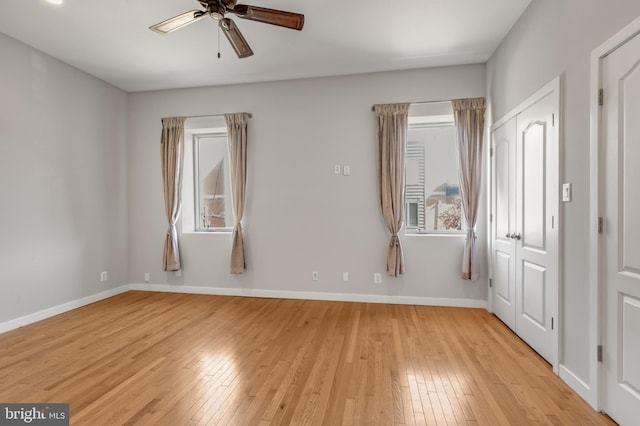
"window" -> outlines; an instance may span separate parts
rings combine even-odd
[[[200,231],[231,227],[232,217],[229,209],[231,204],[228,200],[229,184],[227,176],[228,162],[227,137],[226,133],[210,133],[208,134],[197,134],[193,136],[195,203],[194,209],[196,213],[196,229]]]
[[[423,115],[413,115],[410,110],[406,152],[405,216],[405,228],[407,233],[459,233],[463,231],[460,193],[458,179],[453,117],[450,104],[430,107],[433,111],[436,107],[440,110]]]
[[[227,132],[223,117],[210,117],[206,118],[189,118],[185,124],[185,150],[183,186],[183,229],[187,231],[203,232],[220,231],[231,231],[233,224],[233,218],[230,194],[229,169],[229,160],[227,140]]]

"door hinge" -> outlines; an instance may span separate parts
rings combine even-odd
[[[555,113],[553,113],[552,116],[552,127],[555,127]]]
[[[493,220],[493,215],[494,214],[490,213],[489,221],[492,222]]]
[[[551,317],[551,330],[554,330],[554,317]]]
[[[555,229],[555,216],[552,216],[551,219],[551,228],[554,229]]]
[[[603,347],[602,345],[598,345],[597,348],[597,361],[599,362],[603,362]]]
[[[492,280],[493,279],[489,278],[489,286],[491,289],[492,285]]]
[[[494,156],[493,155],[494,149],[492,148],[494,147],[490,148],[490,157]]]
[[[599,106],[603,106],[604,104],[604,91],[603,89],[599,89],[598,96],[598,104]]]
[[[599,217],[598,220],[598,234],[602,234],[603,233],[604,223],[603,217]]]

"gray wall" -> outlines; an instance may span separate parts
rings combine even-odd
[[[560,181],[573,183],[573,201],[560,206],[563,219],[561,238],[563,242],[561,265],[561,364],[569,371],[588,386],[593,382],[590,372],[589,358],[595,349],[588,346],[589,318],[595,312],[589,312],[589,279],[587,266],[589,242],[589,145],[590,111],[589,101],[590,55],[593,50],[640,14],[640,2],[633,0],[602,1],[598,0],[534,0],[489,61],[487,67],[487,89],[490,100],[490,116],[496,121],[556,76],[563,75],[563,138]]]
[[[145,271],[151,274],[151,284],[273,292],[283,295],[303,296],[318,293],[353,299],[352,294],[364,299],[370,296],[399,297],[409,300],[458,299],[460,304],[470,300],[485,305],[487,268],[483,265],[482,280],[472,283],[459,279],[464,236],[403,236],[407,273],[400,278],[392,279],[383,274],[383,284],[373,284],[373,273],[385,271],[388,233],[380,215],[376,189],[374,116],[370,106],[376,103],[419,101],[485,96],[485,65],[471,65],[443,68],[193,89],[138,93],[129,95],[129,243],[130,251],[129,280],[134,283],[143,283]],[[254,113],[249,126],[247,202],[244,225],[248,270],[241,276],[229,275],[230,235],[180,233],[180,245],[184,269],[181,277],[160,271],[164,238],[167,227],[164,215],[159,153],[160,119],[167,116],[220,114],[241,111]],[[351,176],[334,176],[333,164],[351,165]],[[342,271],[350,271],[350,282],[342,282]],[[320,271],[320,281],[312,282],[310,273]],[[485,224],[483,206],[479,223]],[[483,226],[479,231],[481,239],[486,234]],[[487,260],[483,247],[480,259]]]
[[[16,41],[0,34],[0,182],[0,293],[0,323],[95,294],[127,283],[127,182],[126,149],[127,97],[126,93]],[[108,271],[107,283],[99,282],[100,271]]]

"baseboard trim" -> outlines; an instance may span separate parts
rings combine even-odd
[[[475,308],[487,309],[487,301],[477,299],[441,298],[383,295],[357,294],[318,292],[299,292],[275,290],[248,289],[215,287],[162,285],[152,284],[132,283],[46,309],[14,319],[0,323],[0,333],[4,333],[72,310],[131,290],[176,293],[235,296],[266,298],[299,299],[333,301],[394,304]]]
[[[129,286],[131,290],[177,293],[236,296],[267,298],[298,299],[315,300],[396,304],[476,308],[487,308],[486,300],[472,299],[444,298],[419,297],[384,295],[356,294],[321,292],[301,292],[272,290],[192,286],[183,286],[133,283]]]
[[[4,333],[60,314],[116,295],[128,291],[130,286],[124,285],[119,287],[105,291],[79,299],[33,313],[1,323],[0,324],[0,333]]]
[[[590,386],[581,379],[565,366],[561,364],[559,367],[559,375],[562,380],[566,383],[582,398],[595,410],[597,410],[595,402],[591,400],[592,393]]]

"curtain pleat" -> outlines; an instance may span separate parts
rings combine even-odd
[[[249,113],[236,113],[234,114],[225,114],[225,119],[227,125],[231,180],[230,180],[232,203],[232,209],[234,217],[234,225],[233,229],[230,271],[233,274],[239,274],[243,273],[246,267],[241,222],[243,215],[245,203],[246,182],[247,142],[247,125]]]
[[[452,101],[458,161],[458,173],[462,208],[467,226],[467,232],[463,256],[461,278],[468,280],[477,280],[479,276],[479,267],[476,242],[476,225],[481,183],[483,144],[485,101],[483,97],[472,99],[457,99]]]
[[[163,271],[172,271],[179,270],[181,266],[176,225],[181,209],[181,197],[184,142],[184,117],[162,118],[161,154],[162,174],[166,217],[169,225],[165,240],[163,256]]]
[[[391,234],[388,250],[387,261],[387,272],[389,276],[397,276],[404,273],[404,263],[402,247],[398,234],[403,225],[404,209],[405,174],[405,151],[407,134],[409,102],[400,104],[374,105],[376,119],[376,146],[377,174],[379,198],[383,217]]]

